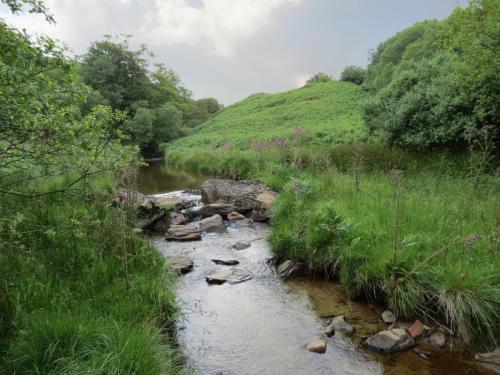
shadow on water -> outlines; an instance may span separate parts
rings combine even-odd
[[[199,189],[200,185],[207,177],[197,174],[171,168],[167,164],[165,160],[152,160],[154,161],[149,161],[147,166],[140,167],[138,173],[138,190],[147,195],[162,193],[186,189]]]

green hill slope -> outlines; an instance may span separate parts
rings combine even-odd
[[[197,128],[193,134],[169,144],[167,149],[184,148],[212,148],[226,144],[245,149],[254,139],[265,140],[288,135],[298,128],[303,128],[316,141],[328,143],[348,143],[355,140],[364,138],[366,134],[361,111],[361,106],[367,95],[359,86],[345,82],[330,82],[315,84],[286,92],[275,94],[267,94],[261,93],[253,95],[240,102],[226,108],[217,115]]]

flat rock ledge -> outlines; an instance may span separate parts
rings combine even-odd
[[[254,208],[255,200],[259,194],[271,190],[264,183],[256,181],[242,180],[241,181],[217,179],[209,179],[204,182],[201,187],[201,194],[203,203],[207,204],[218,203],[222,203],[234,206],[232,211],[236,211],[240,213],[249,212]]]
[[[253,277],[243,270],[236,268],[230,268],[232,269],[223,270],[211,275],[206,277],[206,281],[210,284],[222,284],[224,283],[235,284],[250,280]]]
[[[221,233],[225,231],[226,227],[221,216],[218,213],[214,215],[206,218],[200,221],[199,226],[200,230],[206,232],[212,232]]]
[[[207,204],[202,207],[198,212],[203,218],[209,217],[217,214],[223,217],[227,217],[234,212],[235,208],[234,206],[230,204],[220,203],[210,203],[212,204]]]
[[[370,348],[383,353],[388,354],[399,352],[406,350],[414,346],[415,342],[408,333],[403,329],[399,328],[397,329],[393,329],[380,332],[368,338],[365,343]]]
[[[193,262],[191,258],[183,256],[169,256],[168,259],[171,268],[175,271],[179,273],[184,274],[190,272],[193,268]]]
[[[166,234],[166,240],[171,241],[192,241],[201,240],[201,231],[197,228],[191,225],[171,225]]]

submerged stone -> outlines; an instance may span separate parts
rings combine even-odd
[[[230,284],[235,284],[250,280],[253,277],[246,272],[240,269],[236,268],[232,268],[227,270],[223,270],[211,275],[206,277],[206,281],[210,284],[222,284],[226,282]]]
[[[325,335],[330,336],[334,335],[335,331],[342,331],[348,335],[352,334],[354,330],[354,326],[345,321],[345,319],[343,315],[342,315],[335,317],[331,322],[325,329]]]
[[[243,241],[239,241],[232,245],[233,249],[238,250],[243,250],[249,248],[251,246],[250,242]]]

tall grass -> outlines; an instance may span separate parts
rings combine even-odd
[[[357,191],[352,183],[355,177],[334,171],[318,175],[304,173],[285,186],[275,207],[273,218],[273,230],[270,240],[276,254],[282,259],[290,258],[307,264],[312,270],[323,269],[338,276],[342,284],[352,293],[377,301],[385,301],[398,316],[405,318],[421,317],[445,321],[470,344],[493,342],[500,329],[500,250],[496,225],[499,191],[498,178],[492,177],[488,188],[478,195],[465,178],[437,176],[430,172],[410,175],[403,179],[404,189],[399,202],[394,197],[394,190],[388,174],[376,171],[363,177],[363,189]],[[399,219],[398,229],[396,234],[395,224]]]
[[[0,200],[0,299],[2,307],[0,311],[0,374],[136,374],[180,374],[182,365],[175,346],[170,337],[177,312],[174,293],[170,290],[175,277],[166,269],[163,258],[144,239],[130,231],[122,217],[122,213],[109,205],[109,198],[99,193],[84,197],[61,196],[56,195],[28,201],[14,198]],[[125,270],[123,258],[125,253],[128,257]]]

